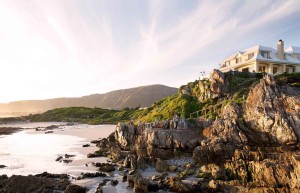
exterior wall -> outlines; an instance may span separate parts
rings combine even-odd
[[[239,67],[235,70],[240,71],[244,70],[242,69],[248,68],[250,73],[251,72],[252,72],[256,70],[255,66],[252,62],[252,64],[248,64],[248,65],[241,67]]]
[[[234,68],[229,68],[225,70],[223,70],[223,72],[227,72],[231,70],[240,71],[241,71],[247,67],[249,72],[262,72],[260,71],[259,71],[259,67],[264,66],[265,66],[265,72],[268,73],[275,74],[287,72],[288,73],[293,73],[293,69],[294,67],[296,72],[300,72],[300,65],[279,64],[274,63],[262,62],[252,62],[248,64],[243,64],[243,66],[238,66]],[[277,71],[275,71],[274,67],[277,68]]]
[[[221,66],[225,66],[225,62],[229,62],[231,63],[226,63],[226,67],[221,68],[219,69],[223,72],[227,72],[231,70],[240,71],[241,71],[247,67],[249,72],[259,72],[259,67],[261,66],[265,66],[265,72],[273,74],[276,73],[282,73],[286,72],[288,73],[292,73],[295,66],[296,65],[292,65],[281,63],[282,64],[274,63],[274,61],[266,61],[262,62],[249,59],[248,56],[249,54],[253,54],[254,56],[258,54],[262,51],[256,51],[254,52],[250,52],[243,55],[241,55],[237,54],[237,56],[229,61],[224,62]],[[300,60],[300,54],[293,53],[288,55],[292,56],[290,57],[296,58]],[[296,72],[300,72],[300,64],[297,64],[295,70]],[[236,58],[242,58],[237,62]],[[276,68],[274,72],[274,67],[278,67],[276,72]]]
[[[296,72],[300,72],[300,65],[297,65],[296,68]]]
[[[240,56],[241,60],[241,61],[237,63],[236,60],[236,58],[232,59],[228,62],[230,62],[230,64],[229,66],[233,66],[237,64],[246,62],[251,59],[248,59],[248,54],[244,54],[246,55],[237,56],[238,59]],[[259,52],[251,52],[255,54]]]

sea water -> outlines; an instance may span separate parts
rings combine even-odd
[[[8,135],[4,135],[0,136],[0,165],[4,165],[8,167],[0,169],[0,175],[5,174],[9,176],[14,175],[33,175],[45,172],[57,174],[68,174],[76,179],[82,172],[96,172],[98,168],[95,167],[90,163],[95,162],[107,162],[107,158],[103,157],[95,158],[87,158],[87,154],[97,150],[96,144],[91,144],[90,141],[106,137],[115,130],[116,125],[91,125],[81,124],[68,126],[63,123],[52,123],[19,123],[0,125],[0,127],[12,127],[31,128],[33,129],[27,129]],[[104,192],[111,193],[133,193],[132,188],[127,188],[128,184],[126,182],[122,182],[122,175],[115,171],[110,178],[119,180],[119,184],[117,186],[113,186],[108,183],[103,188]],[[78,180],[72,180],[72,183],[87,187],[89,189],[88,193],[93,193],[104,178],[97,178]],[[45,134],[45,131],[36,131],[33,128],[50,126],[51,125],[58,125],[59,129],[54,129],[53,133]],[[68,164],[62,162],[54,161],[60,156],[64,156],[65,154],[74,155],[76,156],[71,158],[72,162]],[[90,144],[90,147],[81,147],[85,144]],[[162,193],[165,191],[158,191]]]
[[[9,176],[14,175],[22,175],[37,174],[46,171],[50,173],[66,173],[75,177],[80,175],[81,172],[94,171],[97,169],[91,165],[86,166],[86,163],[97,162],[105,162],[107,158],[93,158],[91,159],[87,158],[87,154],[93,152],[97,149],[94,144],[85,148],[81,146],[84,144],[88,144],[92,140],[107,137],[110,133],[114,131],[115,127],[114,125],[97,125],[95,126],[79,124],[80,125],[66,126],[60,126],[59,129],[53,129],[54,133],[45,134],[45,131],[35,131],[35,129],[28,129],[8,135],[4,135],[0,136],[0,165],[4,165],[8,167],[0,169],[0,174],[6,174]],[[31,124],[27,123],[17,123],[19,124],[1,125],[3,127],[21,127],[25,128],[38,127],[44,127],[56,124],[54,123],[35,123]],[[63,156],[66,154],[75,156],[67,159],[72,159],[72,162],[68,164],[61,162],[55,161],[59,156]],[[60,123],[56,123],[57,126],[62,124]]]

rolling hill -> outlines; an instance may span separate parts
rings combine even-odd
[[[40,113],[49,110],[57,108],[66,107],[95,107],[109,109],[122,109],[126,107],[132,108],[139,107],[147,107],[156,101],[168,96],[176,94],[179,90],[176,88],[170,87],[163,85],[150,85],[148,86],[144,86],[126,89],[112,91],[107,93],[101,94],[94,94],[86,96],[75,98],[58,98],[42,100],[32,100],[16,101],[8,103],[0,103],[0,116],[4,117],[9,115],[12,116],[26,115],[32,113]]]

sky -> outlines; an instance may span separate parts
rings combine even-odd
[[[276,48],[276,44],[279,39],[283,39],[287,48],[289,45],[300,46],[300,0],[294,0],[285,1],[279,0],[228,0],[224,1],[212,0],[75,0],[0,0],[0,103],[18,100],[43,99],[61,97],[78,97],[98,93],[104,93],[114,90],[154,84],[161,84],[176,87],[197,79],[204,70],[208,74],[212,69],[217,68],[221,61],[237,51],[259,44]]]

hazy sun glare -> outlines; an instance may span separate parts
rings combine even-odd
[[[158,83],[178,87],[186,82],[195,80],[203,69],[207,72],[218,67],[218,63],[227,55],[240,49],[261,43],[273,47],[279,38],[283,38],[287,44],[300,45],[300,39],[298,33],[300,26],[297,20],[300,16],[300,1],[249,1],[245,2],[235,1],[166,1],[91,1],[55,1],[15,0],[7,1],[0,1],[0,62],[1,68],[0,75],[1,87],[0,102],[5,102],[24,99],[39,99],[68,96],[80,96],[95,93],[103,93],[111,90]]]

